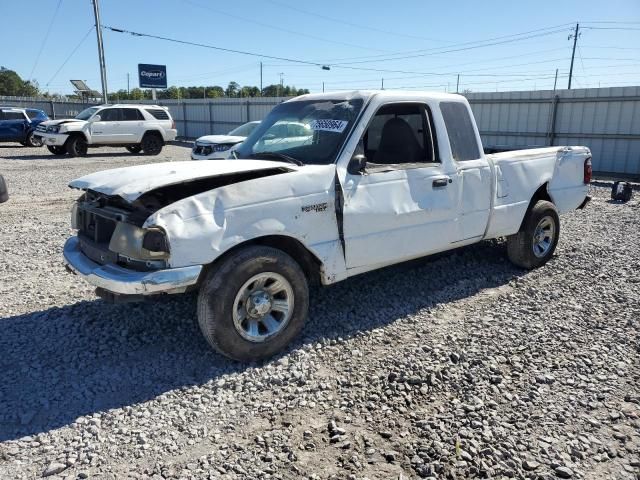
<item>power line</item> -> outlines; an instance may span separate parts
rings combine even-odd
[[[129,34],[133,36],[152,38],[171,42],[181,44],[194,46],[232,53],[240,54],[254,57],[265,58],[303,64],[318,66],[323,66],[323,64],[315,62],[303,60],[257,53],[215,46],[201,43],[182,40],[161,36],[131,31],[114,27],[103,25],[103,28],[110,30],[117,33]]]
[[[366,25],[362,25],[341,19],[336,18],[313,12],[282,2],[274,0],[266,0],[270,3],[279,6],[311,16],[353,27],[394,36],[440,42],[445,42],[444,40],[396,32],[394,32]]]
[[[499,40],[508,39],[513,39],[513,41],[520,41],[516,37],[524,36],[540,32],[547,32],[550,30],[564,31],[560,28],[565,28],[572,24],[566,23],[549,27],[513,34],[490,38],[488,39],[471,41],[448,45],[441,47],[398,52],[390,54],[384,54],[336,59],[325,60],[324,63],[335,63],[335,61],[350,60],[371,59],[388,56],[412,54],[415,53],[429,53],[433,55],[440,53],[448,53],[440,51],[456,47],[472,46],[478,44],[482,44]],[[549,33],[558,33],[554,31]]]
[[[594,27],[587,26],[582,28],[593,30],[613,30],[632,31],[640,31],[640,27]]]
[[[45,45],[47,41],[58,12],[61,4],[62,0],[58,0],[53,16],[52,16],[46,32],[37,55],[34,62],[33,66],[28,78],[31,80],[34,72],[36,68]]]
[[[330,63],[331,66],[336,66],[348,64],[351,65],[357,64],[372,63],[392,61],[416,58],[434,55],[437,54],[450,53],[464,51],[498,45],[516,42],[529,39],[561,33],[567,31],[564,29],[559,29],[550,32],[540,33],[514,39],[498,41],[484,44],[457,48],[446,50],[441,50],[431,53],[424,53],[409,55],[394,57],[380,58],[373,60],[364,60],[341,63]]]
[[[50,83],[58,74],[66,64],[72,57],[84,42],[92,31],[93,31],[94,27],[95,26],[91,26],[89,30],[87,32],[82,38],[62,64],[46,84],[48,86]]]
[[[321,37],[310,34],[288,29],[249,18],[237,15],[224,11],[209,7],[209,6],[200,4],[192,0],[182,0],[182,1],[203,9],[211,11],[219,15],[225,16],[246,22],[252,23],[260,26],[280,31],[295,35],[313,39],[314,40],[361,49],[368,50],[380,51],[382,50],[364,46],[335,40],[325,37]]]

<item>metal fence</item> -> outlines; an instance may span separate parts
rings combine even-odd
[[[557,145],[585,145],[592,149],[594,170],[599,173],[640,178],[640,87],[615,87],[611,88],[541,91],[472,93],[468,95],[485,146],[496,149],[507,149]],[[176,122],[179,134],[182,138],[195,138],[207,134],[222,134],[248,121],[261,120],[276,105],[287,98],[234,98],[143,101],[122,103],[155,103],[167,106]],[[0,97],[0,105],[24,106],[43,109],[53,118],[69,118],[91,104],[68,101],[63,102],[31,98]]]
[[[640,178],[640,87],[613,87],[605,88],[546,91],[534,91],[491,93],[472,93],[467,95],[472,107],[484,144],[496,148],[519,148],[537,146],[566,145],[586,145],[592,150],[594,170],[599,173]]]

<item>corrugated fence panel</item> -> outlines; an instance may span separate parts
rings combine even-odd
[[[505,92],[483,92],[467,94],[485,146],[496,148],[516,148],[551,145],[587,145],[592,151],[595,171],[634,176],[640,178],[640,87],[609,87],[611,88],[544,91]],[[229,98],[141,101],[128,103],[158,104],[167,106],[176,123],[179,137],[194,138],[208,134],[225,134],[247,121],[262,120],[272,109],[287,98]],[[71,118],[92,104],[70,101],[55,101],[39,98],[0,97],[0,105],[29,107],[42,109],[53,118]]]

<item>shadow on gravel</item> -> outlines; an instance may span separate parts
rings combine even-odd
[[[50,153],[45,149],[41,155],[7,155],[2,157],[3,159],[10,160],[22,161],[45,160],[61,160],[70,159],[74,158],[67,155],[55,155]],[[126,151],[122,152],[114,152],[106,153],[102,152],[96,153],[89,152],[87,155],[81,158],[91,159],[92,158],[105,159],[121,157],[130,157],[143,156],[141,155],[132,154]]]
[[[140,403],[172,390],[206,383],[224,374],[241,371],[248,367],[231,361],[213,352],[201,335],[196,322],[195,295],[189,295],[161,302],[113,305],[96,300],[0,319],[0,441],[31,435],[68,425],[81,416]],[[450,254],[389,268],[354,278],[327,288],[312,291],[310,318],[301,338],[285,354],[304,345],[338,337],[347,338],[388,324],[424,309],[430,310],[439,304],[468,297],[483,289],[500,286],[525,273],[506,261],[505,247],[491,242],[464,248]]]

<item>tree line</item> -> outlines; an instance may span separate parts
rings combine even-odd
[[[219,85],[182,87],[172,86],[166,89],[157,90],[156,94],[158,99],[186,99],[219,98],[224,97],[231,98],[293,96],[309,93],[309,89],[298,89],[294,86],[274,84],[267,86],[261,89],[256,86],[242,86],[233,80],[225,88]],[[47,98],[59,98],[63,95],[41,90],[36,82],[23,80],[16,72],[0,66],[0,96],[28,96],[32,97],[39,96]],[[122,89],[109,93],[109,101],[152,99],[152,89],[133,88],[129,91]],[[68,98],[77,98],[77,95],[64,95]]]

